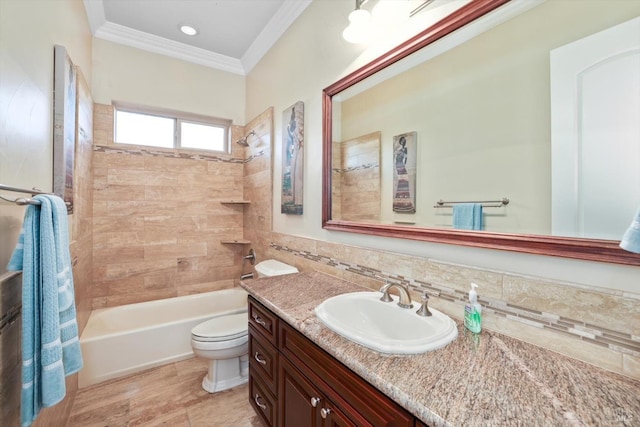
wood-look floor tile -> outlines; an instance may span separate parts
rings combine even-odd
[[[89,409],[80,412],[76,411],[75,404],[72,410],[67,427],[124,427],[128,425],[129,417],[129,403],[127,399],[123,399],[112,402],[99,404]]]
[[[187,410],[192,427],[223,427],[227,426],[242,427],[263,427],[257,415],[249,403],[248,394],[248,385],[245,384],[226,391],[220,392],[210,395],[210,398],[188,408]]]
[[[201,388],[201,384],[203,377],[207,374],[208,364],[205,359],[198,357],[193,357],[176,364],[177,376],[180,381],[192,381],[194,385],[194,388]]]
[[[173,384],[162,385],[158,390],[151,394],[143,394],[133,397],[130,401],[130,410],[132,422],[136,418],[146,419],[150,419],[163,414],[169,414],[197,404],[204,401],[210,400],[210,394],[203,390],[199,383],[190,380]],[[163,402],[159,406],[158,402]]]
[[[186,360],[158,367],[136,374],[95,385],[78,391],[73,406],[67,427],[132,427],[136,426],[207,427],[263,427],[248,400],[248,386],[244,385],[222,392],[211,394],[202,389],[201,382],[207,371],[208,365],[204,359],[195,357]]]
[[[146,427],[159,426],[184,427],[190,427],[190,422],[185,408],[179,408],[172,411],[159,413],[157,412],[151,412],[135,415],[132,414],[127,425],[129,427],[142,426]]]

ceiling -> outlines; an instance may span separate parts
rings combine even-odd
[[[246,75],[313,0],[83,0],[92,32],[95,37],[192,62],[209,67],[242,75]],[[178,27],[185,24],[195,27],[200,33],[192,37],[182,34]]]

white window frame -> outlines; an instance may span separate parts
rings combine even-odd
[[[231,151],[231,144],[230,144],[232,120],[190,113],[167,109],[144,106],[120,102],[113,102],[114,111],[114,142],[126,145],[136,145],[131,143],[122,143],[115,141],[117,133],[117,113],[118,111],[159,117],[174,120],[173,149],[194,150],[229,154]],[[181,127],[182,123],[188,123],[202,125],[207,125],[224,128],[224,145],[223,150],[206,149],[186,147],[182,147],[181,142]],[[167,148],[165,147],[155,146],[158,148]],[[154,147],[149,145],[144,145],[147,146]]]

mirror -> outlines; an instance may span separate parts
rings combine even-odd
[[[631,47],[624,52],[627,65],[604,78],[580,73],[586,67],[574,58],[594,43],[590,35],[614,28],[640,15],[638,2],[520,2],[500,0],[474,0],[417,36],[323,90],[323,129],[324,159],[323,194],[323,227],[327,229],[635,265],[640,265],[640,256],[619,249],[618,242],[640,202],[640,149],[637,118],[637,97],[624,109],[620,105],[630,93],[625,78],[638,79],[638,47]],[[344,211],[344,206],[354,206],[340,190],[339,160],[346,143],[374,133],[380,134],[379,191],[379,213],[361,217]],[[407,196],[415,202],[415,210],[396,211],[398,187],[396,155],[398,135],[415,134],[416,150],[415,184],[408,186]],[[460,201],[483,203],[482,231],[470,231],[454,228],[453,207]],[[581,99],[597,98],[596,106],[604,105],[603,96],[616,107],[597,110],[580,105],[582,127],[568,134],[566,123],[572,127],[576,96],[564,87],[574,87],[577,78],[582,86]],[[603,144],[585,134],[612,124],[623,127]]]

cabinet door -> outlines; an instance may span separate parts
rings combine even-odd
[[[264,339],[260,334],[256,332],[252,325],[249,328],[249,369],[254,373],[260,376],[273,395],[277,396],[278,354],[277,349]]]
[[[358,426],[354,423],[341,411],[330,401],[325,401],[323,406],[320,410],[320,414],[324,421],[323,427],[356,427]]]
[[[281,427],[321,427],[323,420],[320,415],[320,411],[321,406],[324,402],[324,398],[316,388],[285,359],[281,357],[279,371],[279,391],[278,395],[279,409],[278,425]]]
[[[250,403],[265,425],[272,427],[276,425],[277,414],[276,407],[277,409],[276,399],[273,398],[267,390],[261,378],[250,371],[249,376],[249,391]]]
[[[284,322],[280,322],[279,339],[280,361],[287,359],[295,366],[335,404],[359,426],[381,426],[414,427],[414,417],[401,407],[323,350],[303,335]]]

